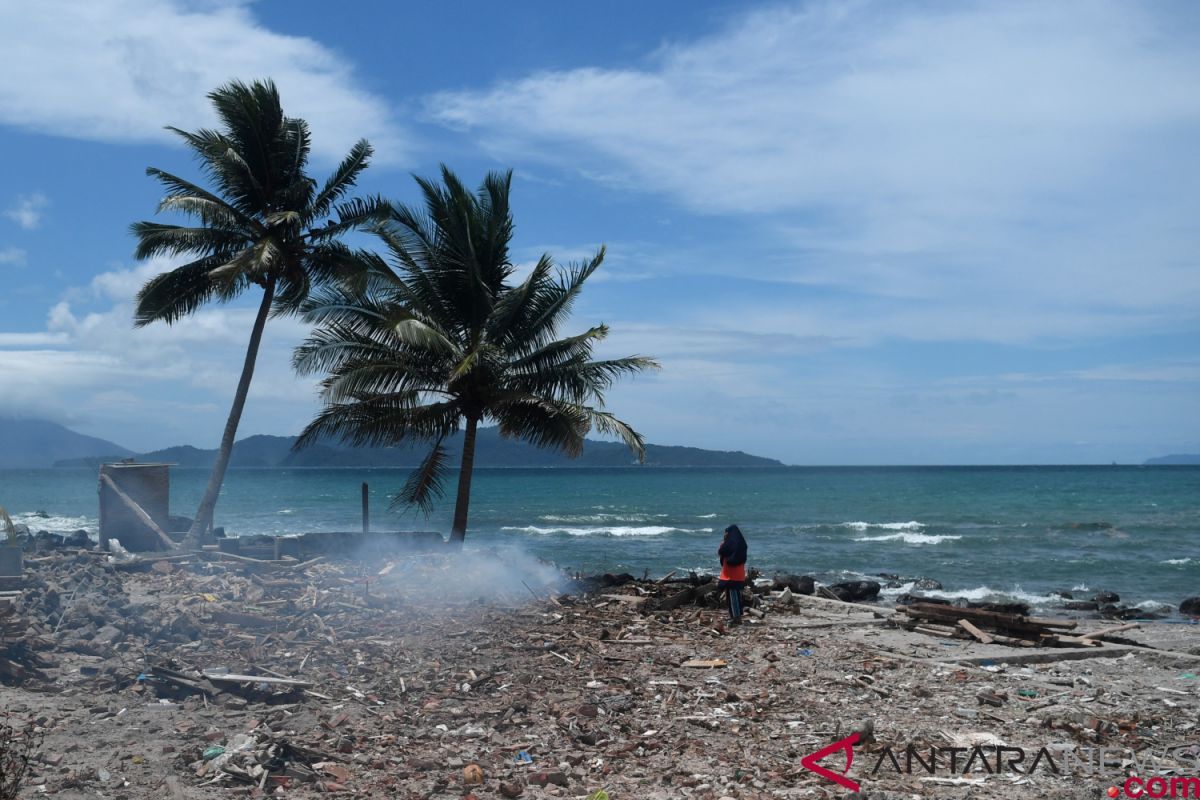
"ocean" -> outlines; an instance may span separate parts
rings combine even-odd
[[[637,575],[717,569],[715,552],[725,525],[738,523],[750,543],[750,565],[766,572],[805,573],[830,582],[889,573],[908,579],[925,575],[942,583],[946,590],[927,594],[975,599],[1016,598],[1050,611],[1062,600],[1051,593],[1065,591],[1085,600],[1100,590],[1118,592],[1123,602],[1154,610],[1200,594],[1200,466],[1034,467],[738,468],[476,469],[467,540],[467,548],[512,547],[585,574],[627,571]],[[449,531],[454,484],[431,517],[388,510],[390,495],[405,481],[406,469],[236,469],[229,471],[217,510],[217,522],[233,536],[361,529],[360,485],[369,482],[374,529]],[[93,470],[0,470],[0,504],[33,530],[97,531],[97,476]],[[172,513],[193,514],[208,475],[207,470],[175,468],[172,472]],[[894,597],[909,587],[903,582],[884,591]]]

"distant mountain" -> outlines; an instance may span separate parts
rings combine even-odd
[[[418,465],[427,451],[426,446],[418,444],[395,447],[350,447],[336,442],[321,442],[299,451],[291,451],[295,437],[256,435],[237,441],[231,457],[231,467],[412,467]],[[478,431],[475,464],[481,467],[605,467],[634,465],[635,460],[626,447],[619,443],[587,440],[581,457],[571,459],[559,453],[501,437],[496,428],[482,428]],[[649,444],[645,464],[652,466],[686,467],[705,466],[781,466],[781,462],[744,453]],[[216,451],[183,445],[141,454],[136,459],[145,462],[165,462],[187,467],[209,468],[215,462]],[[461,433],[446,440],[453,466],[461,456]],[[57,464],[64,467],[91,465],[95,460],[76,459]]]
[[[1200,465],[1200,454],[1174,454],[1150,459],[1143,462],[1147,465]]]
[[[115,460],[133,455],[132,451],[105,440],[79,434],[59,424],[43,420],[13,419],[0,419],[0,468],[49,468],[62,459],[80,459],[91,458]]]

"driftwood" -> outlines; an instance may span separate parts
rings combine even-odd
[[[1125,631],[1135,629],[1140,627],[1139,623],[1134,622],[1111,627],[1083,634],[1078,638],[1087,640],[1096,639],[1101,639],[1108,636]]]
[[[717,581],[713,580],[698,586],[692,586],[685,589],[664,599],[657,604],[657,610],[672,610],[683,606],[701,602],[710,594],[718,590]]]
[[[959,619],[956,624],[969,633],[980,642],[984,644],[989,644],[994,642],[993,638],[979,629],[967,619]]]
[[[903,626],[922,633],[955,638],[971,638],[983,644],[998,644],[1016,647],[1052,646],[1057,647],[1092,647],[1100,644],[1091,638],[1071,636],[1066,633],[1076,627],[1077,623],[1072,620],[1039,618],[983,609],[963,608],[949,605],[926,603],[914,603],[897,608]]]

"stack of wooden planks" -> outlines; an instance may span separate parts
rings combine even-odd
[[[898,606],[895,621],[904,628],[931,635],[958,638],[972,638],[984,644],[998,644],[1020,647],[1100,647],[1104,636],[1137,626],[1133,624],[1092,632],[1079,637],[1071,634],[1078,624],[1075,620],[1041,618],[981,609],[964,608],[948,605],[929,603],[915,603],[905,606]]]

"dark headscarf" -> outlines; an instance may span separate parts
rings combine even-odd
[[[736,566],[746,563],[748,551],[746,540],[736,524],[727,527],[724,532],[724,538],[718,553],[725,563],[731,566]]]

